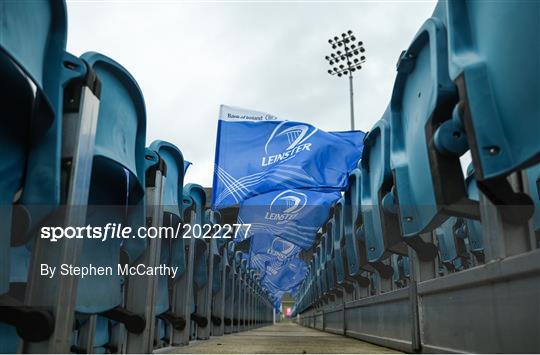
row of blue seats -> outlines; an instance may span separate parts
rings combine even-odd
[[[375,280],[394,278],[394,283],[404,286],[409,274],[409,251],[413,250],[421,261],[438,260],[441,264],[442,273],[458,271],[485,262],[480,205],[489,202],[496,206],[504,222],[513,225],[532,225],[536,235],[536,244],[540,239],[540,104],[540,81],[533,79],[540,76],[540,53],[535,49],[540,26],[537,16],[540,10],[540,3],[526,1],[498,2],[455,0],[439,2],[432,16],[422,25],[408,48],[399,55],[397,74],[389,105],[384,114],[365,137],[363,154],[356,170],[352,173],[344,196],[334,207],[333,216],[322,231],[319,245],[310,265],[309,273],[297,296],[296,314],[357,285],[366,287]],[[460,159],[469,150],[473,161],[464,175]],[[511,183],[511,177],[518,176],[521,186]]]
[[[248,269],[245,255],[225,239],[130,239],[84,240],[64,239],[55,243],[39,237],[41,226],[105,226],[112,223],[138,227],[172,227],[182,224],[199,225],[220,223],[219,214],[206,209],[206,191],[197,184],[183,184],[184,161],[180,150],[169,142],[157,141],[146,147],[146,113],[143,95],[136,81],[126,69],[107,56],[92,51],[77,57],[66,52],[66,5],[64,1],[21,1],[1,0],[0,72],[1,108],[0,150],[4,153],[0,168],[0,352],[150,352],[158,346],[186,344],[191,339],[206,339],[211,335],[243,330],[271,321],[274,304],[267,290],[260,286],[258,274]],[[75,266],[91,265],[116,269],[117,265],[175,266],[179,270],[174,280],[168,277],[105,275],[48,277],[40,275],[41,265],[58,267],[64,263]]]

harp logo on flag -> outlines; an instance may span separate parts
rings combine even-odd
[[[298,214],[307,204],[307,195],[298,191],[286,190],[277,195],[271,202],[269,210],[264,217],[268,220],[277,221],[277,224],[282,224],[295,218]]]
[[[292,253],[299,249],[293,244],[283,239],[279,238],[273,239],[271,247],[267,250],[267,254],[275,256],[281,261],[285,260],[290,257]]]
[[[268,166],[280,162],[286,161],[294,157],[301,152],[310,150],[311,144],[306,142],[318,129],[307,125],[300,124],[289,127],[283,127],[288,121],[284,121],[277,126],[272,132],[264,147],[267,156],[262,157],[261,166]]]

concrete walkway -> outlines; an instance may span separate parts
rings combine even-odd
[[[244,332],[218,337],[213,337],[209,340],[192,342],[188,346],[160,349],[158,353],[191,353],[200,354],[204,353],[235,354],[264,354],[268,353],[301,354],[323,353],[330,354],[334,353],[347,354],[378,353],[400,353],[397,351],[378,346],[351,338],[303,327],[291,322],[283,322],[278,324]]]

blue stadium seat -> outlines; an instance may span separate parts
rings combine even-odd
[[[534,202],[535,210],[533,220],[533,227],[535,231],[536,239],[538,245],[540,248],[540,163],[526,170],[527,172],[528,186],[529,194]]]
[[[80,319],[81,325],[78,336],[77,343],[79,344],[83,343],[84,345],[89,340],[84,337],[93,333],[86,328],[93,325],[95,328],[93,332],[94,336],[91,343],[92,345],[92,352],[98,354],[104,354],[108,352],[115,352],[119,349],[113,347],[111,333],[110,329],[115,329],[113,324],[105,317],[97,316],[95,324],[90,323],[88,315],[85,319]],[[85,348],[75,346],[71,349],[80,352],[85,352]]]
[[[135,80],[120,64],[101,54],[90,52],[81,57],[98,75],[102,83],[102,95],[100,105],[90,189],[87,223],[93,226],[105,226],[109,223],[129,225],[135,230],[140,226],[145,226],[144,194],[145,178],[145,150],[146,116],[144,100],[141,92]],[[85,314],[101,314],[106,317],[124,324],[129,332],[138,333],[145,325],[145,319],[121,307],[123,301],[122,290],[123,278],[114,271],[110,276],[89,276],[79,280],[77,294],[76,311]],[[116,270],[118,264],[134,262],[146,247],[146,241],[139,239],[122,240],[109,238],[105,241],[85,239],[79,262],[81,266],[94,265],[109,266]],[[121,251],[124,258],[120,261]]]
[[[163,226],[177,228],[178,225],[182,223],[184,214],[183,211],[184,203],[190,204],[192,200],[183,198],[184,157],[178,148],[172,144],[167,142],[158,140],[153,142],[149,147],[151,151],[154,151],[165,164],[166,168],[166,176],[162,199],[163,211]],[[176,329],[183,329],[187,320],[174,314],[171,309],[168,276],[160,275],[157,281],[158,282],[155,307],[155,314],[160,320],[165,321],[170,325]],[[177,278],[186,271],[185,254],[185,247],[183,238],[161,239],[160,264],[164,264],[169,266],[178,267]]]
[[[248,268],[247,259],[248,255],[243,253],[241,253],[242,258],[240,262],[240,288],[242,296],[240,301],[239,324],[239,331],[245,330],[246,326],[246,307],[248,294],[247,293]]]
[[[21,327],[27,318],[16,308],[20,305],[19,292],[13,289],[10,296],[5,295],[10,289],[10,268],[19,268],[25,265],[14,265],[10,258],[10,252],[18,252],[9,248],[11,243],[21,244],[28,241],[28,231],[60,203],[60,158],[58,154],[60,135],[57,128],[61,125],[63,83],[71,78],[63,64],[64,58],[70,56],[65,52],[67,31],[65,3],[60,1],[42,1],[38,3],[15,1],[3,1],[0,16],[2,27],[0,41],[0,97],[1,111],[0,148],[4,157],[0,166],[0,307],[12,312],[2,312],[0,320],[19,327],[19,334],[29,339],[42,340],[50,336],[54,323],[47,325],[34,323],[34,327],[44,330],[43,335],[34,330],[29,333]],[[17,346],[18,338],[8,335],[16,330],[2,323],[0,334],[0,349],[11,353]],[[26,263],[28,259],[17,257],[15,261]]]
[[[234,304],[236,295],[235,294],[235,284],[236,280],[235,269],[235,244],[232,240],[227,245],[226,283],[225,286],[225,301],[224,324],[224,333],[228,334],[232,333],[234,313]]]
[[[455,108],[462,123],[461,132],[465,132],[475,168],[475,178],[480,189],[494,204],[514,206],[503,210],[507,219],[518,223],[527,221],[533,213],[533,202],[525,194],[513,192],[505,177],[511,173],[531,166],[540,162],[540,141],[537,134],[540,130],[540,103],[537,99],[540,95],[540,81],[530,79],[540,77],[540,51],[531,49],[531,45],[538,42],[540,2],[534,1],[492,2],[459,0],[447,3],[448,41],[448,61],[450,77],[456,84],[459,90],[459,105]]]
[[[393,277],[394,284],[399,288],[405,287],[409,285],[410,280],[410,276],[409,257],[395,254],[393,254],[391,258],[391,265],[394,270]]]
[[[183,233],[191,237],[185,240],[185,252],[183,255],[185,261],[186,269],[172,284],[172,310],[176,317],[185,318],[186,325],[181,329],[172,329],[170,343],[173,345],[187,345],[192,335],[192,314],[194,314],[195,300],[194,296],[195,288],[194,276],[195,262],[195,258],[197,250],[196,244],[197,242],[192,233],[194,225],[201,226],[204,222],[204,207],[206,203],[206,194],[202,186],[195,184],[186,184],[183,189],[183,218],[184,224],[190,226],[183,229]]]
[[[246,289],[247,293],[245,305],[245,313],[244,317],[245,321],[244,326],[244,330],[249,330],[252,326],[253,318],[252,309],[254,285],[256,281],[258,272],[253,269],[246,269]]]
[[[186,300],[189,305],[190,313],[186,320],[197,326],[197,327],[187,329],[187,334],[195,334],[198,327],[206,327],[210,323],[208,319],[200,309],[199,300],[201,296],[200,291],[208,281],[208,267],[207,263],[208,257],[208,246],[205,240],[193,237],[203,232],[202,227],[205,222],[205,216],[206,194],[203,187],[197,184],[190,184],[185,185],[183,194],[189,197],[193,202],[191,210],[186,212],[191,215],[186,219],[191,226],[189,245],[189,258],[193,258],[193,260],[188,260],[187,264],[192,265],[192,269],[187,271],[190,275],[192,283],[191,288],[191,294]],[[184,289],[179,292],[190,292]]]
[[[215,243],[215,239],[202,239],[196,239],[197,248],[195,258],[194,281],[195,288],[194,297],[195,310],[192,319],[197,324],[196,333],[197,339],[205,340],[209,338],[210,334],[212,318],[211,315],[211,308],[212,302],[214,262],[219,265],[220,258]],[[202,236],[206,233],[211,233],[211,229],[205,228],[204,225],[211,225],[220,218],[209,209],[206,209],[204,217],[204,222],[201,226]]]
[[[223,335],[225,327],[225,319],[227,288],[229,273],[230,271],[228,253],[228,239],[220,238],[213,241],[216,248],[213,248],[212,254],[214,257],[214,264],[212,290],[212,306],[211,310],[212,330],[212,335]],[[212,212],[215,214],[213,219],[215,223],[220,223],[220,216],[218,212]]]
[[[332,217],[327,223],[324,230],[325,232],[322,236],[321,242],[323,243],[324,247],[324,252],[325,256],[324,263],[324,270],[326,277],[326,294],[329,299],[333,300],[335,296],[341,296],[342,292],[337,286],[336,278],[335,263],[336,263],[334,251],[333,238],[333,226],[335,222]]]
[[[304,294],[303,298],[306,298],[305,294],[309,293],[310,303],[317,304],[320,298],[320,285],[317,274],[318,257],[315,249],[314,250],[308,266],[308,272],[306,280],[301,284],[304,289]],[[303,285],[307,283],[307,287]]]
[[[398,217],[394,210],[383,205],[383,199],[393,197],[392,189],[393,185],[392,174],[390,167],[390,127],[388,121],[389,111],[388,108],[382,119],[377,122],[366,136],[364,140],[364,148],[360,162],[361,170],[361,208],[363,224],[359,236],[365,241],[368,263],[379,272],[383,278],[390,278],[392,274],[391,266],[384,264],[383,260],[387,259],[393,253],[407,255],[407,248],[402,239],[399,226]]]
[[[12,215],[12,205],[15,200],[24,204],[42,204],[48,207],[41,207],[39,213],[44,214],[59,203],[60,163],[57,150],[60,140],[56,127],[59,127],[62,115],[62,75],[67,33],[66,4],[62,1],[42,1],[37,3],[24,1],[3,1],[0,16],[2,27],[2,35],[0,39],[0,86],[2,114],[2,127],[0,135],[0,151],[5,153],[0,168],[0,229],[0,294],[6,293],[9,288],[9,258]],[[15,194],[23,188],[23,196]]]
[[[439,251],[440,260],[449,272],[460,271],[469,267],[471,262],[466,234],[463,233],[464,221],[462,218],[451,217],[435,230],[435,234]]]
[[[246,255],[240,251],[236,251],[236,269],[237,273],[236,278],[236,293],[238,297],[235,298],[235,318],[233,322],[234,326],[236,332],[242,331],[244,311],[245,293],[244,280],[245,282],[245,272],[247,265]]]
[[[444,21],[444,3],[440,3],[431,18],[426,21],[417,33],[408,49],[401,54],[397,67],[397,73],[388,114],[391,128],[391,162],[397,198],[399,202],[399,218],[402,234],[406,242],[418,252],[423,252],[425,258],[434,257],[436,249],[423,247],[419,235],[433,230],[450,216],[454,216],[479,219],[478,203],[468,200],[459,158],[468,148],[464,137],[458,133],[454,137],[452,132],[440,132],[435,139],[435,133],[440,124],[447,121],[447,126],[454,123],[453,109],[458,100],[457,91],[448,74],[446,32]],[[449,140],[444,149],[432,142],[437,139],[441,141]]]
[[[317,278],[320,285],[319,288],[321,291],[320,298],[321,296],[321,302],[323,302],[327,299],[328,295],[328,290],[329,290],[328,286],[327,275],[325,269],[326,261],[325,263],[326,257],[324,243],[322,236],[321,237],[320,242],[317,246],[317,259],[318,263],[317,268]]]
[[[234,262],[234,271],[235,275],[234,280],[234,295],[233,318],[233,332],[237,332],[239,331],[241,312],[240,310],[243,299],[242,284],[242,278],[241,263],[243,259],[243,253],[240,251],[235,251]]]
[[[375,295],[380,291],[379,289],[381,285],[381,280],[380,273],[374,272],[376,273],[369,273],[368,276],[370,280],[369,293],[371,295]]]
[[[206,289],[209,282],[209,267],[208,263],[209,257],[210,247],[206,240],[195,240],[195,259],[193,273],[194,290],[193,311],[191,315],[191,319],[197,326],[197,338],[199,333],[199,328],[206,328],[209,324],[209,320],[205,312],[207,298]]]
[[[345,198],[341,198],[334,204],[334,221],[332,235],[333,239],[334,257],[334,265],[337,285],[345,289],[346,292],[350,293],[354,291],[354,287],[356,280],[350,276],[348,265],[347,256],[345,248],[344,222]]]
[[[343,220],[343,230],[345,241],[345,247],[349,276],[356,280],[361,287],[367,287],[369,284],[369,278],[366,277],[365,273],[374,271],[373,267],[370,266],[367,259],[367,255],[365,243],[365,239],[360,237],[363,226],[361,207],[361,190],[362,178],[361,171],[358,167],[350,173],[347,188],[344,195]]]
[[[465,228],[461,227],[458,231],[459,234],[467,238],[468,249],[474,256],[479,263],[483,263],[485,259],[484,248],[484,244],[481,224],[478,220],[466,219],[465,222]],[[474,171],[473,164],[468,165],[466,183],[468,197],[472,200],[479,201],[479,191],[474,175]]]
[[[313,303],[319,303],[322,297],[322,287],[320,279],[319,268],[320,263],[319,262],[319,256],[315,249],[312,257],[310,267],[310,282],[312,290],[311,297]]]

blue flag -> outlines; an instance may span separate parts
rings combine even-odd
[[[249,259],[250,263],[250,267],[261,271],[261,275],[264,273],[267,267],[271,267],[276,268],[285,263],[290,259],[298,256],[302,249],[290,242],[281,238],[268,234],[258,234],[253,236],[250,243],[250,254]]]
[[[294,293],[296,289],[307,273],[307,265],[298,257],[301,249],[295,245],[281,238],[266,234],[257,234],[252,237],[250,248],[250,267],[259,270],[261,277],[261,284],[267,288],[272,295],[279,299],[287,292]]]
[[[238,223],[245,226],[240,229],[236,241],[240,241],[253,235],[262,234],[267,234],[280,237],[304,249],[311,247],[318,230],[328,219],[330,208],[342,195],[339,191],[322,192],[309,190],[291,189],[280,191],[275,191],[259,195],[245,200],[241,204],[238,216]]]
[[[349,171],[355,169],[361,154],[361,148],[355,142],[362,141],[364,133],[359,131],[350,134],[358,135],[359,139],[352,139],[349,134],[345,140],[340,132],[330,133],[320,130],[313,126],[305,123],[281,120],[274,116],[265,113],[230,107],[221,105],[216,146],[212,209],[216,210],[237,204],[251,197],[272,191],[302,188],[325,190],[340,190],[345,188]]]
[[[364,131],[356,130],[354,131],[336,131],[328,132],[340,138],[341,139],[345,140],[354,145],[358,150],[362,151],[363,149],[363,143],[365,135]]]
[[[262,285],[264,286],[273,294],[280,297],[285,293],[289,293],[294,294],[307,273],[307,267],[305,262],[298,258],[293,258],[280,267],[278,268],[268,268],[261,280]]]

